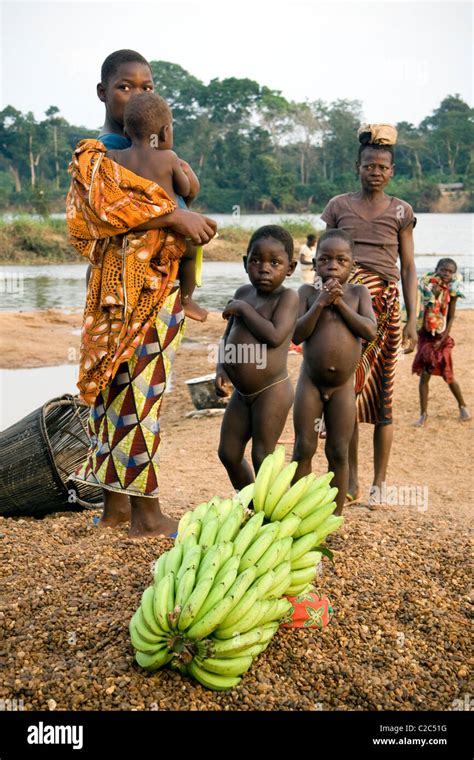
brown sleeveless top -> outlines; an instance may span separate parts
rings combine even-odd
[[[400,277],[400,271],[397,265],[399,256],[399,233],[411,224],[415,226],[417,221],[412,208],[407,202],[395,197],[391,197],[388,207],[371,221],[365,219],[358,210],[354,202],[355,193],[348,193],[336,196],[329,201],[320,218],[331,227],[342,229],[351,235],[355,244],[355,258],[357,263],[370,270],[375,272],[388,281],[398,281]]]

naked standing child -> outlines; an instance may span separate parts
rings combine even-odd
[[[326,453],[329,467],[335,474],[332,484],[338,488],[336,514],[341,514],[347,490],[349,473],[348,464],[349,445],[354,429],[356,412],[354,382],[354,372],[361,355],[361,337],[370,342],[376,338],[376,322],[369,291],[365,286],[347,284],[353,266],[353,242],[349,235],[340,229],[324,232],[317,244],[316,270],[322,281],[322,287],[318,289],[310,285],[304,285],[299,289],[300,309],[293,341],[298,344],[304,341],[302,366],[296,392],[294,410],[295,446],[292,459],[299,462],[294,481],[311,472],[311,465],[318,441],[318,423],[324,414],[326,430]]]
[[[284,427],[287,416],[293,402],[293,388],[287,372],[288,349],[296,322],[298,305],[297,293],[282,286],[285,279],[293,274],[297,263],[293,259],[293,240],[287,231],[275,224],[259,228],[251,237],[244,263],[251,284],[240,287],[224,310],[223,317],[229,320],[223,339],[225,360],[218,364],[216,371],[216,391],[219,396],[229,395],[226,386],[231,381],[235,388],[224,415],[219,446],[219,457],[226,468],[234,488],[240,489],[254,481],[252,469],[244,457],[246,444],[252,438],[252,462],[256,474],[266,455],[273,451]]]

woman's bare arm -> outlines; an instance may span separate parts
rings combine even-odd
[[[401,267],[401,280],[403,293],[407,314],[407,322],[403,330],[403,338],[405,343],[409,343],[404,353],[410,353],[414,348],[417,342],[416,321],[416,309],[417,291],[418,283],[414,255],[413,224],[411,224],[399,233],[399,248]]]
[[[144,231],[152,229],[158,229],[169,227],[178,233],[190,238],[195,245],[203,245],[207,243],[215,236],[217,229],[217,223],[208,217],[185,209],[177,208],[168,214],[153,218],[132,229],[135,231]]]

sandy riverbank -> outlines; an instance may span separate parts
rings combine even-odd
[[[5,627],[4,674],[0,697],[23,699],[25,709],[303,710],[357,709],[362,710],[454,710],[473,690],[468,667],[468,621],[472,606],[469,566],[468,525],[472,508],[472,423],[459,423],[455,403],[442,379],[432,378],[428,426],[423,431],[412,427],[418,411],[417,380],[411,373],[411,357],[404,357],[398,368],[394,408],[395,415],[394,444],[388,475],[389,485],[427,487],[427,509],[392,504],[372,513],[361,507],[347,508],[344,528],[332,540],[336,561],[334,568],[326,560],[319,587],[331,597],[335,613],[330,626],[322,631],[282,631],[237,688],[227,693],[212,693],[168,670],[148,677],[134,663],[126,626],[150,577],[150,563],[169,546],[169,541],[129,541],[125,528],[100,533],[91,523],[91,513],[51,516],[42,521],[0,518],[3,553],[3,586]],[[165,510],[177,516],[200,501],[232,490],[216,453],[221,418],[185,418],[192,406],[184,380],[213,370],[207,360],[207,344],[216,340],[224,327],[220,315],[212,314],[204,326],[191,322],[176,361],[173,378],[174,392],[165,398],[162,419],[162,503]],[[32,366],[32,362],[65,363],[70,348],[77,349],[80,316],[37,312],[33,315],[0,314],[0,328],[7,348],[2,351],[2,366]],[[472,410],[474,402],[470,344],[474,328],[474,311],[459,312],[453,330],[455,372]],[[362,426],[360,455],[362,488],[367,491],[371,475],[370,426]],[[289,355],[290,375],[296,381],[301,358]],[[289,457],[291,453],[292,427],[290,418],[283,436]],[[326,468],[321,451],[313,461],[316,472]]]

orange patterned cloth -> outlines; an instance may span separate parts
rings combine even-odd
[[[297,596],[287,596],[287,599],[291,602],[292,606],[280,627],[287,628],[322,628],[328,625],[333,614],[330,598],[311,588]]]
[[[129,231],[151,219],[171,212],[177,206],[159,185],[133,173],[106,157],[107,149],[99,140],[80,140],[68,169],[72,179],[67,199],[67,219],[70,242],[92,265],[86,300],[82,331],[78,387],[83,400],[91,406],[100,392],[111,382],[120,364],[131,358],[149,327],[153,324],[177,277],[179,264],[186,245],[184,237],[165,229],[137,232]]]

